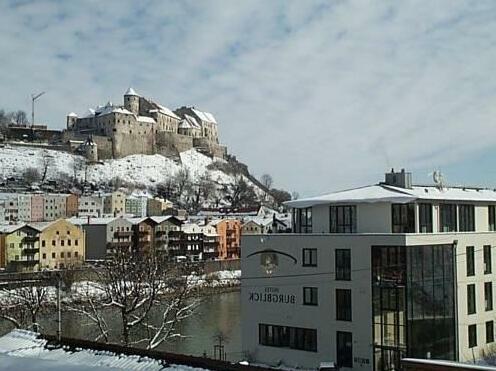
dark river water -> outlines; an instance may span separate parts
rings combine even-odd
[[[221,333],[227,339],[224,344],[224,349],[228,360],[237,361],[242,359],[240,325],[240,291],[207,296],[203,298],[195,315],[184,320],[178,329],[181,334],[188,338],[175,339],[169,343],[160,345],[157,350],[201,356],[205,352],[209,357],[213,357],[214,351],[215,335]],[[71,313],[63,313],[62,324],[63,336],[76,338],[95,339],[97,332],[91,324],[84,324],[80,317]],[[51,313],[43,317],[40,321],[44,333],[55,334],[57,326],[56,319],[56,313]],[[6,333],[10,329],[7,323],[0,322],[0,334]]]

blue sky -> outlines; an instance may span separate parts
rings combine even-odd
[[[90,107],[108,102],[121,103],[123,92],[129,87],[172,108],[190,104],[213,113],[219,121],[221,141],[257,175],[271,173],[277,186],[308,195],[380,181],[386,169],[404,167],[412,171],[417,182],[428,183],[433,169],[441,169],[449,183],[474,184],[496,187],[496,171],[493,165],[496,137],[496,78],[493,72],[496,61],[496,2],[490,1],[227,1],[96,1],[0,1],[0,108],[30,110],[30,93],[41,91],[48,93],[39,100],[37,118],[52,127],[63,128],[67,112],[83,113]]]

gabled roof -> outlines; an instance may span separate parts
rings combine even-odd
[[[118,219],[117,217],[109,217],[94,218],[90,217],[88,218],[82,217],[78,218],[76,217],[72,217],[74,218],[65,219],[68,221],[73,224],[78,225],[106,225]]]
[[[148,123],[155,124],[156,122],[152,117],[144,116],[138,116],[137,119],[138,122]]]
[[[0,225],[0,234],[8,234],[12,233],[25,226],[27,225],[25,223],[21,223],[21,224]]]
[[[167,215],[165,216],[150,216],[149,218],[151,219],[158,224],[168,220],[173,223],[179,225],[183,222],[176,217],[172,215]]]
[[[180,117],[176,115],[173,111],[166,107],[150,100],[148,101],[156,107],[156,108],[148,111],[151,113],[156,112],[158,112],[174,118],[179,119],[180,119]]]
[[[198,110],[194,108],[190,109],[196,114],[198,118],[199,118],[203,121],[209,122],[217,124],[215,117],[211,113]]]
[[[35,229],[41,232],[52,225],[58,221],[58,220],[54,221],[44,222],[39,222],[31,223],[28,225]]]

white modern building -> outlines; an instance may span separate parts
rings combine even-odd
[[[293,234],[244,235],[242,241],[242,335],[243,351],[255,362],[296,367],[317,368],[321,362],[334,362],[343,369],[370,370],[400,370],[400,358],[407,357],[455,360],[472,362],[494,343],[494,321],[493,286],[496,270],[492,265],[496,240],[496,191],[477,188],[447,187],[440,181],[434,186],[412,186],[410,172],[393,172],[386,174],[386,181],[379,184],[288,202],[293,211]]]

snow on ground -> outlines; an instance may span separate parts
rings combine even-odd
[[[125,182],[144,185],[147,187],[151,187],[172,177],[182,168],[188,169],[193,181],[195,181],[208,171],[211,179],[219,184],[233,184],[235,177],[218,170],[208,170],[207,166],[215,162],[211,158],[191,149],[180,154],[180,163],[161,155],[133,155],[118,159],[106,160],[102,163],[89,165],[86,170],[86,174],[84,169],[77,172],[77,176],[81,181],[86,176],[87,181],[97,184],[110,181],[115,178],[119,178]],[[83,157],[64,152],[32,147],[21,147],[6,145],[0,148],[0,178],[21,177],[27,168],[36,167],[42,174],[44,163],[48,162],[47,179],[59,180],[61,177],[74,176],[74,164],[83,161]],[[260,192],[259,188],[255,187],[256,191]],[[253,186],[255,185],[245,178]],[[215,161],[224,161],[217,159]]]
[[[194,274],[188,276],[188,284],[192,287],[220,287],[240,285],[241,270],[225,270],[223,271],[219,271],[208,274],[204,274],[199,276]]]

